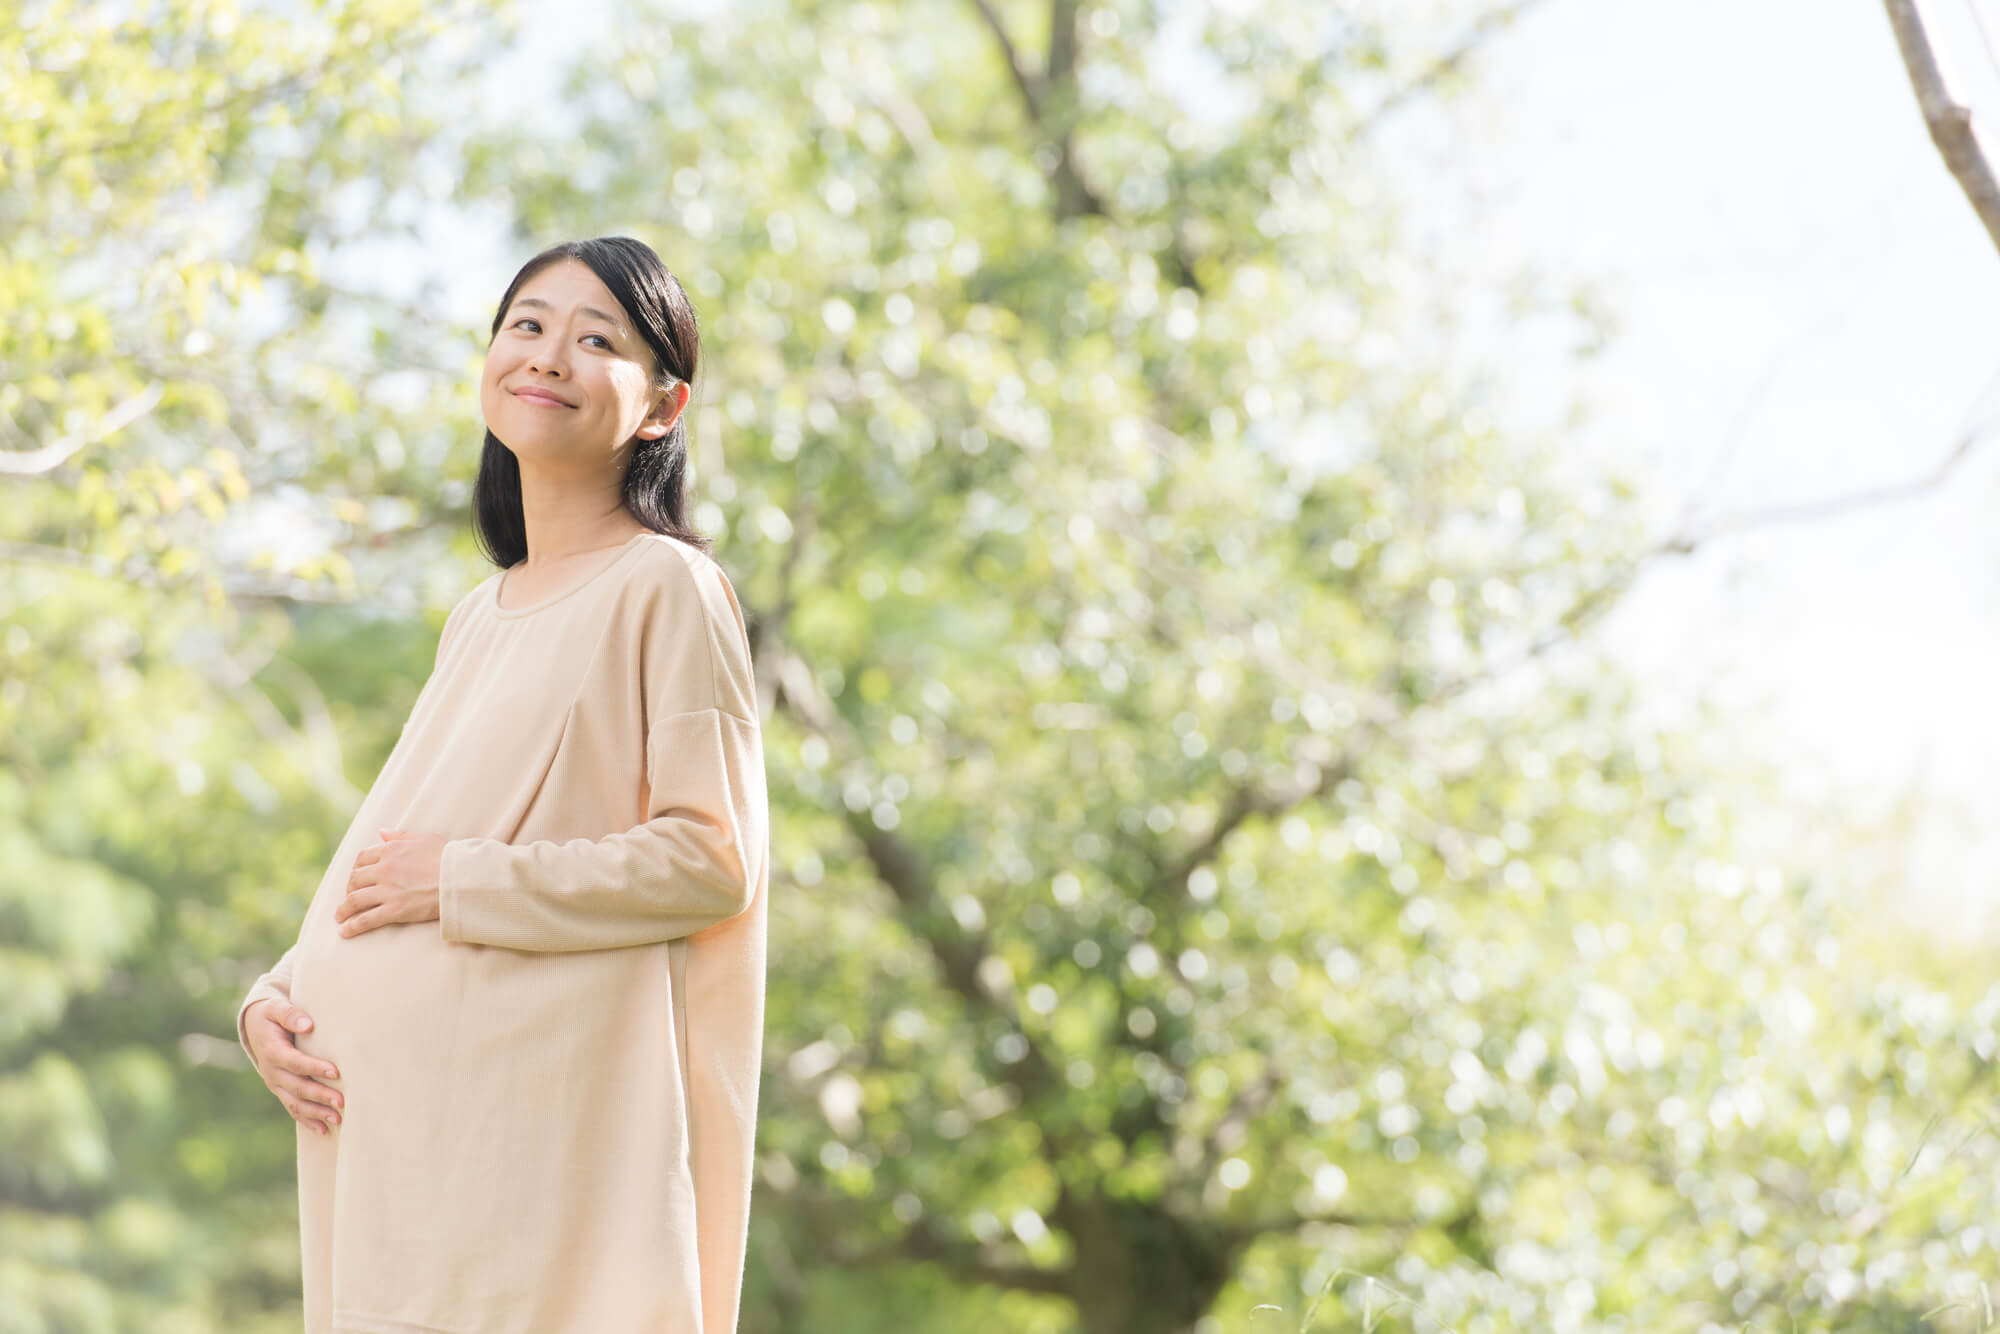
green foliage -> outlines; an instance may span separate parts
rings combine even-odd
[[[450,65],[429,51],[452,12],[405,2],[266,7],[180,0],[136,14],[116,5],[30,4],[0,30],[0,251],[0,460],[0,1202],[0,1328],[12,1331],[296,1330],[299,1283],[292,1131],[243,1062],[227,1019],[244,988],[295,933],[302,894],[426,671],[435,626],[377,628],[365,608],[327,608],[342,624],[317,630],[306,612],[387,551],[372,548],[435,504],[439,485],[415,456],[388,482],[378,435],[396,412],[356,388],[375,375],[328,313],[335,293],[320,266],[335,245],[355,243],[350,192],[394,193],[437,123],[413,88]],[[333,524],[333,547],[263,551],[288,489]],[[349,498],[355,484],[404,496],[402,511],[365,510]]]

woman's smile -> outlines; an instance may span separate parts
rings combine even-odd
[[[572,406],[548,391],[534,388],[524,388],[513,391],[516,396],[529,402],[557,408],[567,408]]]

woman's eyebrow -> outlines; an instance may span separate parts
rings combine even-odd
[[[589,306],[582,306],[578,308],[583,314],[594,317],[612,326],[622,333],[628,332],[622,322],[613,315]],[[555,309],[551,304],[538,298],[521,298],[515,302],[515,307],[531,306],[551,310]]]

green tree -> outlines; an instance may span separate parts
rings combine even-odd
[[[455,434],[437,408],[461,381],[407,383],[398,401],[371,392],[381,356],[401,359],[411,297],[348,293],[321,265],[334,253],[395,232],[435,170],[426,153],[440,131],[430,89],[464,84],[461,53],[439,46],[453,8],[367,1],[280,8],[180,0],[136,13],[127,6],[29,2],[0,24],[0,825],[0,1330],[296,1330],[298,1275],[291,1131],[237,1051],[224,1015],[296,928],[300,902],[429,664],[428,627],[405,628],[423,587],[401,587],[402,605],[359,606],[352,590],[391,561],[387,542],[441,503],[436,464]],[[318,548],[278,541],[317,526],[331,540]],[[435,569],[438,544],[404,541]]]

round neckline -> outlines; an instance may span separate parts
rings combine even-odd
[[[634,534],[623,543],[615,555],[597,569],[562,589],[532,604],[509,608],[501,605],[499,598],[506,577],[513,567],[502,570],[496,575],[490,608],[498,617],[510,619],[531,614],[563,600],[594,582],[622,562],[643,538],[656,535],[648,530]]]

